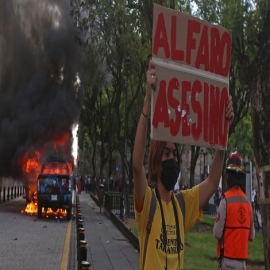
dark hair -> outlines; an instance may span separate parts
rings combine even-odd
[[[227,170],[227,187],[230,188],[233,186],[239,186],[245,193],[245,174],[241,173],[243,172],[239,172],[232,170]]]
[[[167,143],[168,142],[163,141],[151,140],[149,155],[148,164],[148,168],[149,178],[151,182],[157,182],[158,179],[161,175],[161,169],[162,171],[161,163],[162,159],[163,151]],[[178,149],[177,144],[175,144],[176,149],[177,153],[177,159],[179,163],[180,161],[179,153]]]

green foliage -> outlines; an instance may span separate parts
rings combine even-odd
[[[251,133],[248,119],[242,120],[248,112],[250,97],[246,77],[246,68],[249,62],[253,60],[257,49],[258,34],[262,27],[261,18],[265,17],[265,2],[261,0],[255,2],[248,0],[242,1],[238,0],[220,1],[209,0],[179,1],[168,0],[164,1],[124,1],[90,0],[82,2],[80,8],[76,7],[79,11],[79,29],[87,43],[85,47],[85,55],[87,59],[83,78],[86,95],[81,117],[81,121],[88,127],[87,136],[92,139],[92,145],[96,144],[97,140],[107,143],[109,138],[113,148],[120,150],[121,144],[125,129],[125,115],[127,119],[127,147],[132,151],[137,124],[144,96],[145,86],[145,73],[147,69],[148,61],[151,56],[152,20],[153,4],[156,3],[188,13],[213,23],[221,25],[231,30],[233,40],[229,89],[233,99],[235,118],[230,130],[232,137],[229,142],[229,149],[236,148],[252,159],[253,153],[250,139]],[[111,84],[105,88],[104,83],[108,74],[112,77]],[[128,53],[131,58],[131,65],[125,65],[125,57]],[[113,139],[108,137],[108,134],[113,134]]]
[[[253,148],[253,140],[252,129],[251,116],[249,112],[243,119],[242,119],[236,127],[234,132],[231,135],[229,139],[228,148],[228,152],[233,152],[231,151],[237,150],[242,156],[243,157],[247,157],[252,160],[254,155]]]
[[[193,16],[198,17],[203,20],[205,20],[211,23],[219,24],[220,13],[219,11],[220,7],[220,3],[215,0],[196,0],[194,1],[196,4],[196,8],[194,12],[193,11]]]
[[[258,50],[258,45],[261,38],[261,33],[269,1],[257,0],[259,1],[245,0],[212,1],[206,0],[194,0],[198,8],[194,11],[193,15],[212,23],[220,25],[230,30],[232,34],[231,64],[229,86],[229,91],[233,101],[234,113],[234,120],[230,128],[229,135],[228,151],[230,152],[236,149],[241,153],[243,157],[247,157],[252,160],[254,156],[252,138],[252,129],[250,117],[250,98],[249,83],[251,77],[249,73],[250,64],[254,60]],[[193,152],[192,156],[196,156]],[[194,163],[197,164],[195,159]]]

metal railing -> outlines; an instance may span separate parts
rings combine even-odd
[[[16,186],[6,187],[0,188],[0,203],[8,201],[16,198],[23,195],[25,191],[25,189],[23,185],[18,185],[20,186]]]
[[[105,193],[101,203],[98,199],[103,197],[101,196],[96,196],[92,193],[90,193],[91,198],[95,201],[95,203],[99,206],[103,205],[104,206],[104,210],[108,215],[112,221],[129,240],[132,243],[136,250],[139,250],[139,245],[138,238],[131,230],[131,229],[126,226],[124,220],[125,220],[124,216],[124,205],[124,201],[121,193],[113,192],[105,192]],[[130,193],[129,200],[129,204],[130,212],[129,217],[135,216],[134,207],[134,200],[132,195]]]
[[[107,212],[111,212],[116,215],[119,216],[121,215],[121,211],[123,206],[122,201],[123,199],[121,194],[119,193],[113,193],[105,192],[104,203],[104,207]],[[133,196],[131,195],[128,196],[129,200],[129,212],[130,216],[134,216],[135,215],[134,208],[134,203]]]

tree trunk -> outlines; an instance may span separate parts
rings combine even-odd
[[[222,193],[226,192],[227,190],[227,185],[226,178],[227,180],[226,167],[226,161],[228,157],[227,156],[228,154],[226,150],[224,159],[223,164],[222,179]]]
[[[200,153],[200,148],[202,147],[198,146],[191,146],[191,154],[190,171],[190,187],[191,189],[194,185],[195,187],[195,170],[197,165],[197,161]],[[201,179],[200,180],[201,182]]]
[[[265,264],[265,269],[270,270],[270,171],[269,167],[270,161],[270,118],[269,120],[270,112],[270,65],[270,10],[268,9],[267,15],[264,21],[264,27],[261,36],[258,53],[251,67],[250,82],[251,103],[252,111],[253,136],[255,160],[257,166],[262,173],[261,178],[259,194],[261,215],[262,219],[262,228],[264,252]]]

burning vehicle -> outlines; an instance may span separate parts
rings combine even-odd
[[[1,22],[0,33],[0,51],[5,51],[6,57],[1,57],[0,66],[0,152],[5,154],[0,156],[0,177],[10,177],[19,181],[25,186],[26,207],[20,212],[36,215],[43,217],[47,214],[51,214],[69,219],[71,214],[71,185],[70,176],[73,172],[74,161],[76,157],[77,144],[74,140],[73,131],[78,125],[83,102],[84,92],[80,79],[83,75],[82,65],[86,58],[80,45],[73,37],[78,35],[78,28],[74,26],[74,19],[70,14],[70,3],[66,1],[49,1],[11,0],[9,1],[0,1]],[[57,161],[51,160],[56,157]]]
[[[40,149],[35,148],[31,151],[22,154],[19,160],[19,164],[25,180],[25,192],[24,197],[26,200],[26,204],[25,209],[21,212],[33,215],[38,215],[38,218],[53,216],[60,219],[65,218],[70,221],[71,217],[72,205],[72,176],[74,163],[74,159],[71,154],[72,136],[72,132],[64,132],[60,135],[44,145]]]
[[[51,159],[44,162],[37,180],[37,196],[38,218],[42,218],[42,214],[45,210],[46,213],[50,207],[53,212],[55,212],[58,210],[65,210],[67,220],[70,220],[71,216],[72,204],[72,183],[70,175],[69,168],[67,161],[61,159],[57,159],[51,160]]]

